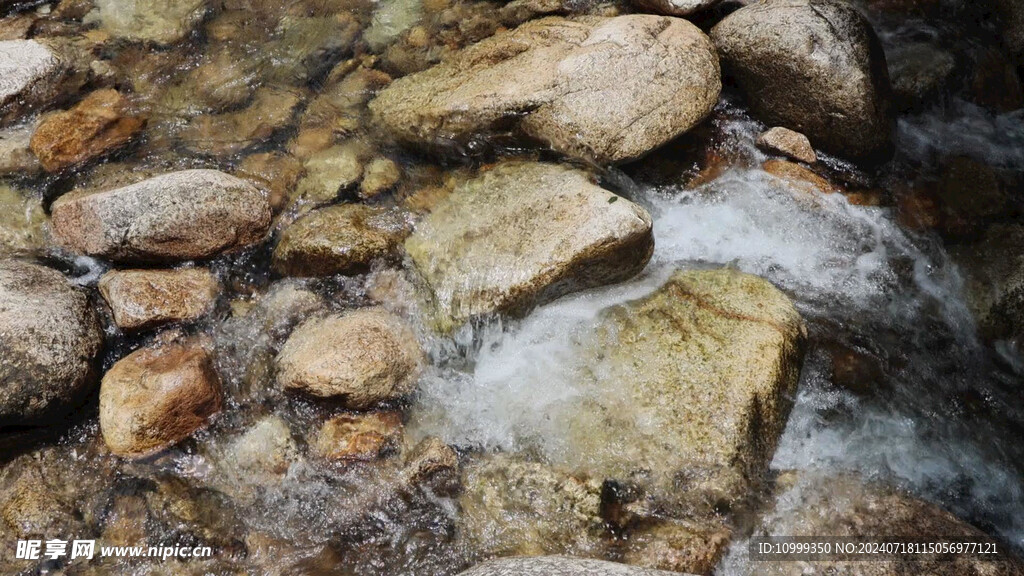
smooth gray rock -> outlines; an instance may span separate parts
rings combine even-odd
[[[680,576],[680,573],[656,570],[596,560],[558,556],[547,556],[530,558],[506,558],[493,560],[477,565],[459,576]]]

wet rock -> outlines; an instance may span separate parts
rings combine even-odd
[[[1024,338],[1024,255],[1024,227],[1010,224],[997,224],[989,227],[979,241],[957,245],[950,250],[952,257],[966,277],[964,290],[968,303],[978,322],[982,335],[988,338]]]
[[[642,270],[652,255],[651,219],[644,209],[594,184],[587,173],[559,165],[527,162],[507,162],[462,183],[420,222],[404,246],[416,270],[428,286],[437,312],[437,327],[445,330],[476,316],[497,312],[521,315],[538,303],[551,300],[569,292],[625,280]]]
[[[223,454],[217,460],[218,469],[222,477],[225,491],[245,497],[245,490],[239,490],[241,485],[262,486],[280,483],[292,464],[299,459],[299,450],[286,421],[277,415],[269,415],[261,418],[228,444]]]
[[[678,575],[674,572],[668,572],[597,560],[556,556],[544,556],[529,558],[505,558],[487,561],[459,574],[459,576],[628,576],[667,576]]]
[[[175,270],[116,270],[106,273],[100,280],[98,286],[100,292],[112,309],[115,321],[122,330],[135,330],[146,329],[172,322],[188,322],[200,319],[212,310],[220,291],[218,280],[206,269],[187,268]]]
[[[96,11],[86,18],[86,23],[96,20],[104,30],[116,38],[162,44],[170,44],[183,40],[204,17],[206,12],[206,1],[199,0],[94,0]]]
[[[266,190],[271,208],[274,212],[278,212],[285,207],[288,196],[295,188],[304,173],[304,167],[298,159],[282,152],[275,151],[253,154],[244,158],[237,168],[236,175],[249,180],[255,185]]]
[[[274,32],[273,40],[260,48],[270,57],[264,59],[265,68],[261,74],[270,81],[285,83],[296,86],[303,85],[329,71],[341,57],[350,51],[360,32],[360,24],[349,10],[338,9],[329,16],[308,16],[293,14],[288,14],[281,18]]]
[[[133,458],[144,457],[160,451],[186,438],[207,424],[209,418],[221,409],[220,382],[209,355],[202,347],[189,343],[166,343],[138,350],[116,362],[103,377],[100,392],[100,424],[105,443],[115,455]]]
[[[39,125],[31,140],[31,149],[48,172],[60,171],[100,157],[127,144],[142,128],[145,122],[143,118],[130,115],[128,101],[114,89],[103,89],[90,94],[71,109],[46,116]]]
[[[648,10],[659,14],[663,14],[671,16],[687,16],[714,6],[720,0],[634,0],[634,4],[642,10]]]
[[[973,76],[970,80],[970,90],[967,95],[971,101],[998,114],[1008,113],[1024,107],[1024,90],[1018,68],[1006,52],[997,48],[987,47],[973,55],[974,63],[972,68]]]
[[[298,202],[314,206],[326,204],[336,199],[340,192],[356,185],[362,177],[365,163],[369,160],[371,153],[369,146],[359,140],[350,140],[343,143],[312,154],[304,164],[306,175],[299,183],[296,192]]]
[[[937,506],[881,484],[869,484],[849,476],[821,476],[810,473],[792,473],[781,477],[774,509],[765,515],[754,536],[816,536],[826,534],[836,538],[848,537],[871,541],[884,533],[887,541],[924,542],[994,542],[986,534]],[[1000,545],[1000,561],[964,555],[937,561],[923,558],[915,562],[874,560],[868,562],[806,561],[773,561],[757,562],[758,574],[769,576],[794,576],[806,574],[834,574],[838,576],[881,576],[923,574],[939,576],[1012,576],[1024,574],[1024,563],[1006,553]]]
[[[260,240],[270,226],[270,208],[265,194],[247,182],[215,170],[186,170],[161,175],[127,186],[110,190],[71,192],[54,202],[51,209],[53,231],[60,244],[73,251],[118,261],[144,261],[167,262],[210,257],[223,251],[248,245]]]
[[[782,180],[788,188],[798,194],[805,195],[819,193],[824,193],[828,194],[840,192],[843,190],[812,170],[798,164],[783,160],[773,159],[762,163],[762,170]]]
[[[32,150],[30,146],[31,139],[38,125],[38,120],[34,120],[6,128],[0,130],[0,176],[30,176],[42,172],[42,167]]]
[[[45,246],[44,226],[46,218],[41,199],[5,185],[0,185],[0,258],[15,256],[28,256],[40,254]]]
[[[34,40],[0,41],[0,75],[4,80],[0,88],[0,124],[8,124],[22,115],[47,103],[55,96],[60,81],[66,72],[66,67],[58,55],[50,48]]]
[[[836,154],[859,160],[880,160],[890,156],[894,148],[895,120],[890,108],[891,91],[884,55],[877,37],[864,17],[848,4],[829,0],[773,0],[751,4],[729,15],[712,30],[711,35],[727,72],[731,73],[747,96],[753,110],[765,122],[790,128],[806,135],[815,146]]]
[[[352,274],[366,271],[374,261],[396,259],[402,241],[408,233],[409,228],[405,214],[394,210],[359,204],[344,204],[314,211],[299,219],[284,231],[273,255],[273,268],[279,273],[292,276],[330,276],[336,274]]]
[[[1004,44],[1011,54],[1015,56],[1018,64],[1024,63],[1024,15],[1024,6],[1019,2],[1012,0],[995,0],[994,4],[1000,20],[1000,28]]]
[[[428,437],[421,441],[409,451],[405,459],[405,463],[402,473],[404,481],[412,486],[429,488],[433,493],[447,495],[455,493],[461,485],[461,481],[459,477],[459,458],[455,450],[436,437]]]
[[[396,412],[375,412],[367,414],[345,414],[331,418],[321,427],[315,441],[316,451],[325,458],[336,460],[372,460],[398,448],[401,441],[402,433],[401,415]]]
[[[699,522],[692,522],[672,520],[657,521],[631,528],[622,553],[622,560],[627,564],[674,572],[691,572],[697,574],[711,574],[717,566],[731,539],[731,530],[715,519],[703,519]]]
[[[400,398],[413,390],[424,357],[413,331],[400,319],[382,310],[369,308],[307,321],[293,332],[277,356],[278,382],[286,391],[300,392],[321,398],[337,399],[352,409],[366,409],[383,402]]]
[[[423,15],[423,0],[382,0],[374,11],[370,25],[364,32],[363,37],[368,44],[371,50],[378,51],[393,41],[403,32],[419,21]]]
[[[802,134],[783,127],[774,127],[759,136],[756,144],[762,149],[783,155],[796,160],[810,164],[816,163],[817,157],[807,137]]]
[[[25,455],[8,464],[0,473],[0,518],[4,529],[0,531],[20,539],[36,538],[41,539],[54,538],[54,534],[79,535],[84,536],[84,527],[80,519],[75,517],[76,503],[68,500],[63,491],[53,485],[52,470],[33,455]]]
[[[103,345],[103,334],[89,301],[85,294],[71,286],[62,274],[52,269],[16,260],[0,260],[0,352],[0,426],[45,424],[46,420],[80,404],[93,388],[96,376],[94,362]]]
[[[363,179],[360,184],[359,197],[364,199],[373,198],[394,187],[401,178],[401,172],[399,166],[391,159],[379,157],[370,161],[364,168]]]
[[[632,15],[613,18],[583,17],[572,21],[554,17],[531,21],[510,32],[499,33],[459,52],[431,69],[393,81],[370,104],[370,110],[388,132],[402,142],[427,146],[455,143],[464,144],[488,131],[500,131],[517,122],[523,133],[545,142],[558,151],[604,164],[631,161],[689,130],[706,117],[717,101],[720,90],[719,63],[708,38],[698,29],[684,20],[644,15]]]
[[[459,530],[472,548],[485,556],[533,556],[554,553],[566,553],[576,555],[596,555],[602,550],[605,527],[601,514],[601,482],[579,478],[562,473],[542,464],[518,460],[504,455],[494,455],[467,467],[463,479],[464,492],[459,499],[462,525]]]
[[[269,140],[279,131],[288,127],[292,122],[302,102],[302,95],[298,90],[273,87],[259,88],[253,97],[253,101],[244,109],[217,115],[201,115],[190,122],[181,135],[186,147],[195,152],[217,156],[228,156],[239,153]]]
[[[887,55],[889,62],[889,73],[892,84],[895,102],[900,110],[910,110],[926,104],[929,98],[937,94],[950,78],[956,68],[956,61],[950,53],[940,47],[927,42],[920,42],[892,49]]]
[[[371,68],[359,67],[339,80],[329,84],[313,100],[303,114],[300,124],[300,131],[323,131],[331,135],[349,135],[355,133],[362,126],[366,103],[381,88],[390,83],[391,77],[383,72]],[[337,72],[332,71],[331,77]]]

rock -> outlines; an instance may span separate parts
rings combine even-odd
[[[732,74],[747,97],[754,112],[765,122],[786,127],[804,133],[815,146],[841,156],[868,161],[886,159],[894,150],[895,121],[890,106],[891,92],[884,54],[879,41],[865,18],[850,5],[834,0],[773,0],[751,4],[732,13],[712,29],[711,36],[727,72]]]
[[[424,357],[413,331],[400,319],[382,310],[370,308],[357,310],[309,321],[299,326],[288,339],[277,357],[278,383],[287,391],[300,392],[321,398],[338,398],[350,409],[367,409],[377,404],[402,397],[413,390]]]
[[[94,0],[97,11],[86,18],[86,24],[95,19],[105,31],[117,38],[161,44],[170,44],[183,40],[204,17],[206,12],[205,0]]]
[[[428,285],[438,315],[437,326],[444,331],[473,317],[498,312],[520,315],[536,305],[570,292],[626,280],[642,270],[653,252],[652,220],[644,209],[594,184],[587,173],[559,165],[528,162],[506,162],[462,183],[424,218],[404,246],[421,279]]]
[[[402,473],[404,481],[410,485],[420,487],[428,487],[434,494],[454,494],[461,485],[459,474],[459,458],[455,450],[436,437],[428,437],[419,442],[407,455]]]
[[[697,12],[710,8],[719,2],[719,0],[634,0],[634,4],[641,10],[648,10],[659,14],[663,14],[671,16],[688,16]]]
[[[46,217],[40,198],[26,195],[21,191],[5,185],[0,185],[0,257],[23,256],[37,255],[42,252],[45,246],[45,237],[44,228]]]
[[[597,560],[556,556],[543,556],[530,558],[505,558],[487,561],[459,574],[459,576],[623,576],[678,576],[678,573],[662,571]]]
[[[30,145],[31,139],[38,125],[38,120],[33,120],[9,127],[0,129],[0,176],[29,176],[34,175],[42,171],[42,166],[32,151]]]
[[[105,443],[114,454],[131,458],[141,458],[163,450],[186,438],[207,424],[209,418],[221,410],[220,382],[209,354],[200,346],[187,343],[168,343],[138,350],[116,362],[104,376],[101,385],[99,401],[100,425]]]
[[[675,272],[663,286],[645,298],[606,310],[592,341],[585,345],[588,375],[583,378],[590,400],[568,419],[572,445],[565,463],[572,469],[585,471],[596,477],[633,482],[640,470],[647,479],[641,482],[653,497],[686,499],[688,513],[736,508],[765,473],[786,420],[801,367],[806,330],[798,312],[784,294],[763,279],[728,269]],[[674,487],[687,486],[682,494]]]
[[[143,117],[128,115],[128,101],[114,89],[103,89],[92,93],[71,109],[45,117],[31,138],[31,149],[48,172],[57,172],[100,157],[128,143],[145,125]]]
[[[754,536],[816,536],[828,534],[830,539],[852,538],[871,542],[883,533],[887,542],[963,542],[994,543],[989,536],[937,506],[882,484],[868,484],[850,476],[828,476],[802,472],[784,475],[780,480],[775,506],[755,529]],[[967,554],[955,555],[943,560],[918,559],[914,562],[884,560],[880,558],[865,562],[816,561],[757,561],[757,574],[769,576],[794,576],[808,574],[833,574],[837,576],[888,576],[896,574],[926,574],[938,576],[1016,576],[1024,574],[1024,563],[1007,553],[1005,547],[997,546],[1000,558],[981,558]]]
[[[270,225],[270,208],[265,194],[247,182],[215,170],[187,170],[160,175],[128,186],[109,190],[72,192],[56,200],[51,207],[52,228],[57,241],[65,247],[76,252],[123,262],[140,261],[170,262],[211,257],[223,251],[248,245],[261,240]]]
[[[697,522],[671,520],[648,522],[631,529],[622,554],[621,560],[627,564],[676,572],[691,572],[697,574],[712,574],[731,541],[731,530],[715,519],[702,519]]]
[[[146,329],[172,322],[188,322],[200,319],[212,310],[220,291],[220,286],[214,275],[204,268],[188,268],[173,270],[115,270],[102,275],[98,285],[99,291],[112,309],[115,321],[122,330],[135,330]]]
[[[717,57],[710,42],[700,30],[685,20],[646,15],[630,15],[612,18],[583,17],[573,20],[551,17],[530,21],[512,31],[500,32],[461,51],[428,70],[395,80],[370,103],[370,110],[385,130],[403,143],[428,146],[469,143],[483,133],[503,130],[516,121],[522,133],[545,142],[560,152],[606,164],[631,161],[686,132],[709,114],[717,101],[721,86]]]
[[[287,14],[280,19],[274,32],[274,37],[270,42],[260,46],[260,51],[267,55],[261,75],[269,81],[280,82],[295,86],[301,86],[329,71],[342,56],[350,52],[361,31],[360,25],[349,7],[336,7],[327,15],[308,17],[304,15]],[[280,14],[280,7],[274,9]]]
[[[316,451],[325,458],[337,460],[372,460],[396,449],[401,441],[402,433],[401,415],[396,412],[375,412],[367,414],[345,414],[331,418],[321,427],[315,441]]]
[[[298,159],[285,153],[275,151],[253,154],[245,157],[238,166],[236,175],[249,180],[255,185],[267,191],[271,209],[276,213],[285,207],[288,196],[295,188],[304,172],[304,167]]]
[[[0,41],[0,77],[3,81],[0,85],[0,124],[8,124],[22,115],[47,103],[55,96],[59,83],[66,71],[65,65],[53,50],[34,40]]]
[[[762,164],[762,170],[782,180],[788,188],[799,195],[804,195],[820,193],[831,194],[843,191],[838,186],[834,185],[827,179],[807,168],[798,164],[784,160],[770,159]]]
[[[774,127],[759,136],[757,143],[758,147],[768,151],[780,154],[801,162],[812,164],[817,161],[817,157],[807,137],[802,134],[783,127]]]
[[[965,276],[964,292],[969,306],[977,321],[982,335],[990,339],[1014,338],[1018,339],[1024,337],[1024,227],[1011,224],[997,224],[989,227],[979,241],[954,246],[949,252]]]
[[[363,179],[360,185],[359,197],[364,199],[373,198],[390,189],[401,179],[401,172],[399,167],[394,161],[387,158],[379,157],[370,161],[364,168]]]
[[[301,459],[300,452],[286,421],[277,415],[268,415],[260,418],[241,434],[231,440],[223,451],[215,460],[218,473],[217,482],[224,492],[234,497],[250,501],[253,494],[250,488],[280,484],[293,464]]]
[[[374,11],[370,25],[364,32],[363,37],[371,49],[377,52],[393,41],[403,32],[419,21],[423,15],[423,0],[384,0],[379,3]]]
[[[1011,55],[1015,56],[1018,65],[1024,63],[1024,30],[1024,7],[1020,2],[1013,0],[995,0],[996,12],[1000,19],[1000,28],[1004,44]]]
[[[366,272],[375,260],[395,260],[402,241],[409,233],[409,225],[404,214],[396,210],[360,204],[343,204],[314,211],[299,219],[284,231],[273,255],[273,267],[279,274],[294,276],[326,276]]]
[[[318,206],[329,203],[335,199],[340,192],[357,184],[363,175],[364,165],[369,159],[371,151],[367,145],[357,140],[351,140],[313,154],[305,163],[306,176],[300,181],[296,193],[299,201],[314,206]]]
[[[600,554],[605,527],[601,512],[601,482],[561,473],[542,464],[523,461],[503,455],[487,456],[479,463],[466,467],[463,480],[464,491],[459,499],[461,524],[460,532],[473,550],[484,556],[533,556],[554,553],[581,555]]]
[[[186,147],[194,152],[219,156],[228,156],[237,154],[271,139],[275,134],[291,125],[302,102],[302,96],[297,90],[272,87],[265,87],[257,90],[250,105],[241,110],[215,115],[201,115],[190,122],[181,135]]]
[[[358,131],[362,126],[367,101],[381,88],[385,86],[391,81],[391,77],[383,72],[371,68],[359,67],[339,80],[326,86],[312,101],[303,114],[300,123],[300,131],[324,131],[332,138],[336,135],[350,135]],[[332,71],[331,77],[336,73]]]
[[[62,274],[52,269],[16,260],[0,260],[0,358],[0,422],[2,427],[41,424],[71,408],[77,407],[92,390],[96,375],[94,363],[103,345],[103,334],[91,305],[85,294],[71,286]]]
[[[911,110],[925,105],[931,97],[938,93],[947,82],[955,70],[956,62],[954,56],[940,46],[928,42],[919,42],[896,48],[888,52],[889,70],[894,96],[894,100],[901,111]]]

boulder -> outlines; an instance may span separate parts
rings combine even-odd
[[[66,71],[66,66],[55,52],[41,43],[34,40],[10,40],[0,42],[0,77],[3,81],[0,85],[0,124],[7,124],[29,111],[47,103],[55,96],[58,86]]]
[[[893,89],[894,102],[901,111],[917,109],[928,104],[931,98],[942,89],[956,69],[956,60],[952,54],[936,43],[928,42],[917,42],[895,48],[887,53],[889,72]]]
[[[315,440],[315,446],[318,453],[325,458],[336,460],[372,460],[398,448],[402,438],[402,430],[401,415],[396,412],[374,412],[366,414],[343,414],[330,419],[321,427]]]
[[[520,315],[536,305],[574,291],[626,280],[642,270],[653,253],[652,220],[644,209],[595,184],[587,173],[561,165],[529,162],[506,162],[462,183],[417,225],[415,232],[405,241],[405,250],[428,289],[437,313],[436,325],[443,331],[474,317],[497,312]]]
[[[633,3],[642,11],[650,11],[671,16],[687,16],[709,8],[717,4],[720,0],[634,0]]]
[[[16,260],[0,260],[0,348],[0,427],[41,424],[82,402],[92,390],[96,380],[95,362],[103,344],[103,333],[87,296],[68,282],[62,274],[49,268]]]
[[[287,340],[277,357],[278,381],[282,388],[288,391],[304,393],[315,397],[338,399],[352,409],[366,409],[383,402],[400,398],[413,390],[423,359],[423,353],[412,330],[399,318],[380,309],[368,308],[308,321],[298,327]]]
[[[402,242],[409,232],[409,224],[404,214],[395,210],[360,204],[345,204],[314,211],[301,218],[285,229],[273,255],[273,267],[279,273],[292,276],[325,276],[366,272],[375,260],[395,260]]]
[[[207,3],[203,0],[95,0],[96,10],[87,17],[86,22],[98,21],[102,29],[116,38],[161,44],[171,44],[183,39],[205,17]]]
[[[207,424],[210,417],[219,412],[222,403],[220,381],[210,356],[202,347],[189,343],[173,342],[140,349],[116,362],[103,377],[100,390],[99,405],[100,426],[105,443],[114,454],[131,458],[141,458],[158,452],[186,438]]]
[[[559,556],[544,556],[529,558],[505,558],[487,561],[461,573],[460,576],[622,576],[679,576],[679,573],[656,570],[603,561]]]
[[[40,124],[31,139],[31,149],[47,172],[57,172],[100,157],[128,143],[143,127],[145,122],[142,117],[130,115],[128,101],[114,89],[103,89],[92,93],[71,109],[46,116]]]
[[[513,30],[498,33],[459,52],[430,69],[395,80],[369,104],[371,112],[387,132],[403,143],[426,146],[465,145],[487,132],[500,132],[515,124],[526,135],[547,143],[557,151],[603,164],[631,161],[688,131],[707,116],[717,102],[721,87],[718,59],[708,38],[696,27],[684,20],[653,15],[629,15],[610,18],[588,16],[570,20],[554,16],[530,21]]]
[[[817,157],[807,137],[802,134],[783,127],[774,127],[759,136],[757,143],[758,147],[768,151],[786,156],[795,160],[811,164],[817,161]]]
[[[212,310],[220,291],[219,283],[212,273],[204,268],[188,268],[173,270],[115,270],[102,275],[98,285],[99,291],[112,310],[115,321],[122,330],[135,330],[146,329],[172,322],[186,322],[198,320]]]
[[[804,133],[816,147],[858,161],[885,160],[894,150],[895,120],[890,106],[891,92],[885,57],[878,39],[867,20],[848,3],[835,0],[769,0],[750,4],[730,14],[712,29],[711,36],[726,72],[733,76],[758,117],[769,124],[783,126]]]
[[[28,195],[19,190],[0,184],[0,257],[24,256],[36,255],[42,252],[45,246],[45,236],[44,227],[46,218],[41,199],[34,195]]]
[[[964,290],[970,308],[984,337],[993,339],[1016,338],[1024,337],[1024,226],[1009,224],[996,224],[989,227],[978,241],[953,246],[949,252],[965,277]]]
[[[121,262],[145,261],[170,262],[211,257],[223,251],[248,245],[261,240],[270,226],[271,213],[266,195],[249,183],[216,170],[187,170],[160,175],[128,186],[109,190],[72,192],[56,200],[50,209],[54,236],[60,244],[73,251]]]

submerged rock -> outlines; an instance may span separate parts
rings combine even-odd
[[[810,164],[816,162],[817,158],[813,148],[805,135],[782,127],[774,127],[759,136],[756,144],[763,149],[784,155],[796,160]]]
[[[0,347],[0,426],[32,425],[45,423],[47,419],[80,404],[92,389],[96,376],[94,363],[103,345],[103,334],[89,300],[83,292],[71,286],[62,274],[49,268],[16,260],[0,260]]]
[[[0,176],[30,176],[41,172],[42,166],[31,149],[31,139],[38,125],[38,118],[2,129],[0,129]]]
[[[302,96],[297,90],[272,87],[257,89],[251,103],[245,109],[214,115],[202,115],[192,120],[182,133],[181,137],[187,148],[193,151],[214,156],[228,156],[239,153],[270,140],[278,132],[286,128],[291,124],[302,101]]]
[[[27,195],[17,189],[4,185],[0,185],[0,257],[37,255],[42,252],[45,246],[44,226],[46,218],[41,199],[33,195]]]
[[[10,40],[0,42],[0,77],[3,81],[0,85],[0,124],[7,124],[29,111],[47,103],[55,96],[58,85],[65,73],[65,65],[55,52],[41,43],[34,40]]]
[[[209,418],[221,409],[220,381],[208,353],[198,345],[182,343],[168,343],[138,350],[116,362],[103,377],[100,392],[100,424],[104,440],[113,454],[133,458],[144,457],[164,449],[186,438],[208,423]]]
[[[331,202],[337,198],[339,193],[357,184],[363,175],[364,167],[372,152],[369,146],[359,140],[350,140],[314,153],[304,163],[306,175],[299,183],[296,192],[297,201],[314,206],[320,206]]]
[[[316,437],[315,444],[317,452],[325,458],[340,460],[373,460],[386,453],[397,449],[401,441],[402,435],[401,415],[396,412],[375,412],[367,414],[345,414],[331,418],[321,427]]]
[[[206,11],[206,0],[95,0],[96,12],[90,15],[87,20],[97,20],[100,24],[101,28],[116,38],[165,44],[171,44],[183,39],[204,18]]]
[[[150,328],[166,323],[194,321],[204,316],[212,310],[220,290],[217,279],[206,269],[189,268],[174,270],[116,270],[106,273],[100,280],[98,286],[100,292],[111,308],[118,327],[124,330],[136,330]]]
[[[250,155],[244,158],[240,163],[237,169],[237,176],[250,180],[257,186],[266,189],[272,211],[277,212],[284,208],[289,195],[295,188],[304,172],[303,164],[296,158],[283,152],[264,152]]]
[[[727,73],[731,73],[745,93],[754,112],[767,123],[784,126],[805,134],[815,146],[835,154],[859,160],[884,160],[894,150],[895,120],[891,108],[891,92],[885,58],[879,41],[865,18],[850,5],[835,0],[772,0],[751,4],[731,14],[713,28],[711,35]]]
[[[423,353],[412,330],[399,318],[382,310],[370,308],[308,321],[296,328],[277,356],[278,382],[285,390],[305,393],[316,397],[338,399],[352,409],[368,409],[377,404],[402,397],[413,390],[423,359]]]
[[[544,556],[529,558],[506,558],[487,561],[459,574],[459,576],[621,576],[678,576],[677,572],[668,572],[596,560],[555,556]]]
[[[128,143],[142,128],[145,122],[143,117],[128,115],[128,101],[114,89],[104,89],[92,93],[71,109],[45,117],[33,135],[31,141],[31,149],[48,172],[56,172],[95,159]]]
[[[528,22],[512,31],[497,34],[459,52],[433,68],[395,80],[370,103],[370,110],[389,133],[404,143],[429,146],[468,143],[481,133],[503,130],[515,122],[525,134],[545,142],[558,151],[604,164],[630,161],[684,133],[706,117],[716,103],[721,88],[718,61],[710,41],[698,28],[681,19],[644,15],[631,15],[612,18],[584,17],[574,20],[552,17]]]
[[[278,273],[294,276],[330,276],[336,274],[349,274],[367,271],[374,261],[395,259],[402,241],[408,233],[409,227],[405,215],[400,212],[379,207],[360,204],[345,204],[314,211],[299,219],[285,230],[273,255],[273,267]]]
[[[587,173],[560,165],[525,162],[506,162],[461,184],[425,217],[405,244],[406,252],[428,288],[438,316],[438,327],[446,330],[471,318],[495,312],[523,314],[533,306],[574,291],[626,280],[642,270],[652,255],[653,245],[651,218],[644,209],[594,184]]]
[[[967,301],[977,321],[982,335],[988,338],[1011,338],[1018,339],[1024,337],[1024,226],[1007,224],[997,224],[989,227],[979,241],[954,246],[951,250],[951,255],[964,274]]]
[[[249,183],[216,170],[186,170],[161,175],[127,186],[110,190],[71,192],[54,202],[51,209],[54,234],[59,243],[72,251],[119,261],[143,261],[166,262],[205,258],[259,241],[269,228],[271,212],[266,195]]]

